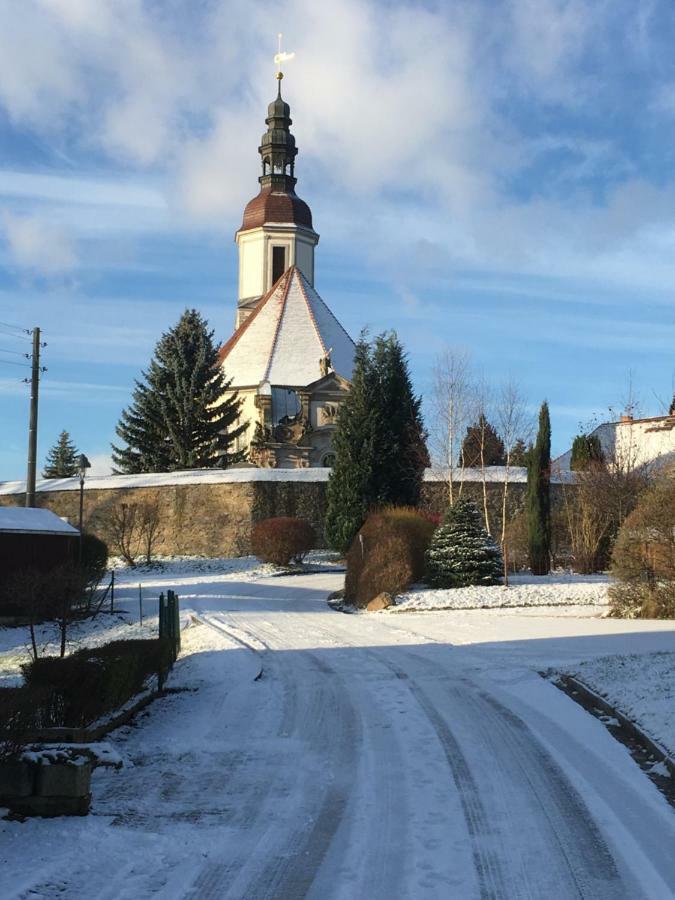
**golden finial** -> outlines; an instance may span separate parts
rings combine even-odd
[[[278,51],[274,57],[274,61],[277,67],[276,78],[279,82],[284,78],[283,73],[281,70],[281,64],[294,58],[295,54],[294,52],[288,52],[282,51],[282,40],[283,36],[282,33],[278,33]]]

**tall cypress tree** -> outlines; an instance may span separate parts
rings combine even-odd
[[[236,394],[225,398],[231,384],[226,378],[218,360],[218,351],[213,342],[213,332],[195,309],[185,311],[176,326],[162,335],[148,368],[136,382],[131,405],[123,412],[116,430],[119,437],[127,444],[124,448],[113,445],[113,461],[116,471],[126,473],[157,472],[196,468],[223,468],[242,459],[244,454],[232,450],[235,440],[245,429],[245,425],[233,428],[239,416],[240,402]]]
[[[375,374],[376,392],[375,403],[379,410],[378,421],[381,430],[377,437],[377,465],[374,471],[375,483],[374,492],[380,504],[405,505],[416,506],[420,499],[424,470],[429,464],[425,430],[423,425],[421,411],[421,399],[414,395],[406,355],[395,332],[379,335],[375,340],[372,355]]]
[[[531,572],[536,575],[546,575],[550,570],[551,524],[550,505],[550,478],[551,460],[550,456],[551,438],[550,420],[548,404],[545,400],[541,407],[539,417],[539,426],[535,445],[530,449],[528,465],[527,500],[528,549]]]
[[[338,411],[333,442],[335,461],[327,487],[326,537],[330,545],[341,552],[346,552],[367,514],[368,510],[375,502],[373,473],[376,467],[377,441],[379,411],[373,403],[375,395],[375,376],[370,348],[363,333],[356,345],[351,389]]]
[[[63,429],[57,441],[48,453],[43,474],[45,479],[72,477],[78,473],[78,452],[67,431]]]

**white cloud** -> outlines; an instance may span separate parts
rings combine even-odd
[[[56,275],[72,271],[78,264],[78,258],[74,245],[63,230],[47,222],[34,217],[23,216],[5,212],[2,218],[6,238],[13,261],[21,268],[32,270],[48,275]]]

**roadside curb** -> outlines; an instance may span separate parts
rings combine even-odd
[[[602,717],[597,715],[598,711],[617,722],[618,726],[607,722],[603,722],[612,735],[627,747],[633,758],[675,805],[675,761],[665,748],[647,734],[622,712],[613,706],[604,698],[583,682],[571,675],[547,672],[540,673],[568,696],[601,721]],[[651,771],[654,759],[665,766],[669,774],[669,778]]]

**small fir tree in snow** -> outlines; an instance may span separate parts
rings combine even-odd
[[[231,382],[226,379],[218,360],[218,351],[213,342],[213,332],[196,310],[186,310],[177,324],[162,336],[155,349],[155,354],[142,380],[137,380],[131,405],[123,412],[116,430],[126,447],[113,447],[113,461],[116,471],[126,473],[160,472],[198,468],[225,468],[245,456],[234,449],[236,439],[245,429],[246,425],[236,426],[241,403],[236,394],[224,396],[230,389]]]
[[[47,479],[72,477],[78,473],[78,458],[79,454],[67,431],[63,429],[57,441],[48,453],[42,476]]]
[[[448,509],[444,524],[436,529],[426,556],[428,583],[434,587],[451,588],[473,585],[491,585],[501,582],[503,567],[501,551],[483,526],[479,510],[474,503],[466,499],[459,499]]]

